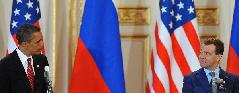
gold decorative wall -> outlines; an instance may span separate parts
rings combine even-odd
[[[199,25],[218,25],[219,23],[219,12],[218,8],[197,8],[196,11],[198,21]]]
[[[118,8],[118,11],[119,21],[121,25],[127,24],[128,26],[128,24],[137,25],[145,25],[150,23],[150,9],[148,8]]]

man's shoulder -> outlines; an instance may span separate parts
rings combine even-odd
[[[32,56],[34,60],[41,61],[47,61],[47,57],[45,55],[39,54],[40,55],[36,55]]]
[[[225,73],[224,76],[229,79],[234,80],[239,80],[239,77],[237,75],[227,72],[223,72]]]
[[[46,56],[41,54],[37,55],[35,55],[33,56],[33,60],[37,61],[35,62],[40,62],[42,64],[48,65],[48,61]]]
[[[0,70],[1,72],[0,73],[4,73],[1,71],[8,71],[9,68],[16,68],[14,66],[16,65],[16,61],[18,57],[17,58],[17,54],[14,53],[16,52],[13,52],[9,54],[2,59],[0,61]]]
[[[35,58],[40,58],[41,59],[46,58],[46,56],[42,54],[40,54],[32,56]]]
[[[8,64],[14,60],[15,58],[15,56],[17,56],[15,52],[15,51],[11,53],[6,56],[2,59],[0,60],[0,64]]]
[[[194,76],[201,74],[199,73],[203,73],[200,71],[203,71],[203,68],[201,68],[193,72],[186,75],[185,77],[196,77]]]

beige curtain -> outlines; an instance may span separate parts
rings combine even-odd
[[[3,58],[5,56],[8,42],[8,36],[10,24],[11,10],[11,8],[12,0],[0,0],[0,21],[1,19],[0,26],[0,58]]]

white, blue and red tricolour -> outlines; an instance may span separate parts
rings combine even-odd
[[[72,93],[125,93],[125,85],[123,69],[123,63],[122,58],[119,28],[118,19],[117,13],[112,0],[86,0],[80,34],[78,41],[78,45],[75,60],[69,92]]]
[[[235,8],[234,12],[233,21],[231,35],[230,43],[229,48],[228,60],[227,67],[227,71],[233,73],[237,75],[239,75],[239,68],[238,70],[239,63],[239,0],[235,0]]]

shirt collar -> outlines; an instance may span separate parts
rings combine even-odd
[[[32,58],[32,56],[28,57],[19,49],[17,48],[16,50],[21,62],[26,62],[28,58]]]
[[[209,72],[215,72],[215,77],[219,78],[219,73],[220,69],[219,66],[213,71],[209,70],[205,68],[204,69],[205,72],[208,77],[209,75],[210,77]]]

